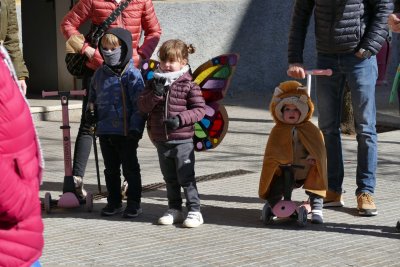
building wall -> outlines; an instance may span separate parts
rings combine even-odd
[[[245,92],[260,92],[271,93],[274,87],[282,81],[289,79],[286,74],[287,66],[287,39],[293,1],[257,0],[153,0],[156,12],[163,30],[163,34],[160,43],[171,38],[179,38],[198,47],[196,53],[190,56],[190,63],[193,70],[208,59],[223,53],[234,52],[240,54],[240,60],[229,92],[236,95]],[[41,0],[22,0],[23,31],[25,58],[32,75],[29,87],[33,90],[39,92],[44,89],[52,89],[69,90],[76,87],[73,79],[66,71],[64,60],[65,41],[59,30],[59,25],[62,18],[68,10],[71,0],[59,0],[55,1]],[[313,25],[310,25],[309,34],[306,41],[305,64],[308,68],[313,68],[315,63],[315,51],[313,31]],[[392,78],[398,61],[397,43],[399,38],[395,35],[393,44],[391,65],[389,67],[389,82]],[[155,53],[152,58],[157,58]]]

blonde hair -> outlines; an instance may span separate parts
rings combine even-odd
[[[118,37],[113,34],[107,33],[101,39],[101,45],[102,47],[107,46],[117,47],[121,45],[121,42]]]
[[[194,53],[196,49],[195,48],[192,44],[187,45],[182,41],[178,39],[172,39],[164,42],[161,46],[157,54],[161,62],[162,61],[177,61],[181,62],[185,60],[187,64],[189,62],[188,57],[189,54],[193,54]]]

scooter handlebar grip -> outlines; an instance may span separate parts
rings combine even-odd
[[[331,76],[333,72],[332,73],[332,69],[316,69],[312,70],[308,70],[307,69],[306,74],[312,75],[316,75]]]

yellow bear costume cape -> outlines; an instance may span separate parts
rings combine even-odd
[[[259,197],[263,199],[267,199],[270,189],[271,182],[275,178],[279,179],[281,172],[279,166],[293,163],[293,147],[292,142],[293,138],[292,133],[295,126],[300,141],[311,156],[316,160],[316,164],[310,168],[304,183],[303,188],[308,191],[318,195],[322,197],[326,197],[327,183],[327,174],[326,151],[322,133],[313,123],[309,121],[314,110],[314,106],[304,87],[299,83],[295,81],[288,81],[280,84],[276,89],[270,104],[270,111],[276,123],[269,136],[265,151],[261,175],[259,185]],[[283,118],[282,109],[285,104],[295,104],[301,113],[298,124],[286,124],[282,122]]]

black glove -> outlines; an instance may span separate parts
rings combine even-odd
[[[134,140],[140,140],[142,137],[142,133],[138,132],[139,131],[131,130],[133,131],[129,131],[128,136],[129,139]]]
[[[151,87],[155,95],[160,96],[164,95],[165,91],[165,88],[166,78],[160,77],[161,78],[156,78],[152,79],[150,83],[150,87]]]
[[[85,113],[85,119],[87,124],[91,125],[95,125],[97,122],[97,115],[95,110],[92,110],[88,109]]]
[[[178,116],[174,116],[174,117],[169,118],[164,121],[164,122],[168,129],[173,129],[173,130],[177,129],[180,125],[180,120]]]

